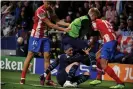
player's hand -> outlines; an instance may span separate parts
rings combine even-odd
[[[67,28],[63,31],[68,32],[72,29],[68,28]]]
[[[55,23],[59,26],[62,26],[65,27],[63,26],[67,27],[71,24],[66,22],[63,20],[65,19],[61,20]]]
[[[88,48],[86,48],[81,50],[86,53],[88,55],[91,48],[86,49]]]
[[[123,62],[127,59],[125,58],[126,57],[122,58],[122,62]]]

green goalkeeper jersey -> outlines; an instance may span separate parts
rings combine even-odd
[[[68,35],[74,38],[82,37],[89,32],[89,29],[92,30],[91,27],[91,21],[88,15],[84,15],[86,16],[82,16],[78,18],[77,18],[69,25],[71,29],[68,33]]]

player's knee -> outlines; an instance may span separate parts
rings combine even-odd
[[[103,63],[101,63],[102,70],[103,68],[104,70],[107,66],[107,64]]]
[[[79,63],[77,62],[75,62],[71,64],[66,67],[65,71],[68,73],[69,73],[69,71],[73,65],[79,65]]]
[[[103,59],[101,59],[100,62],[102,69],[106,69],[107,65],[107,60]]]
[[[96,60],[97,64],[100,64],[100,58],[99,58]]]
[[[51,55],[47,52],[44,53],[44,58],[45,60],[49,60],[50,56]]]
[[[30,57],[28,56],[33,56],[35,54],[33,52],[29,51],[27,56]]]
[[[71,67],[69,66],[68,65],[65,69],[66,73],[69,73],[69,71]]]
[[[85,75],[89,76],[91,74],[88,72],[84,72],[83,75]]]
[[[66,73],[70,73],[69,72],[68,68],[65,69]]]
[[[27,60],[31,60],[34,55],[34,53],[30,51],[29,51],[27,56],[26,59]]]
[[[74,62],[73,65],[79,65],[79,63],[78,62]]]
[[[106,69],[107,65],[101,65],[102,69]]]

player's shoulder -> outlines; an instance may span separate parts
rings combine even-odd
[[[98,25],[103,25],[107,22],[109,21],[101,19],[96,19],[95,23]]]
[[[45,7],[43,5],[41,6],[36,10],[36,15],[41,19],[45,19],[43,18],[47,17],[47,15]]]
[[[39,7],[38,8],[36,11],[39,13],[40,12],[45,12],[45,8],[43,5]]]
[[[109,22],[106,20],[100,19],[96,19],[97,24],[98,23],[100,23]]]
[[[104,20],[100,19],[96,19],[95,23],[96,21],[96,23],[100,23]]]
[[[59,59],[66,56],[66,54],[60,54],[62,55],[58,55],[58,57]]]

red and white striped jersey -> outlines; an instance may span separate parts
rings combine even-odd
[[[50,21],[52,15],[53,15],[52,11],[50,14],[50,11],[46,10],[45,6],[43,5],[41,6],[36,10],[34,18],[34,23],[33,28],[31,34],[32,37],[41,38],[47,37],[48,26],[42,21],[46,21],[45,20],[47,17]]]
[[[124,36],[120,35],[118,38],[118,43],[117,47],[118,51],[122,52],[123,53],[131,53],[131,52],[133,48],[133,40],[131,36]]]
[[[99,19],[96,19],[96,20],[92,22],[93,27],[95,31],[98,31],[102,34],[101,35],[103,38],[104,43],[107,42],[114,40],[116,40],[116,36],[112,26],[108,21]]]

